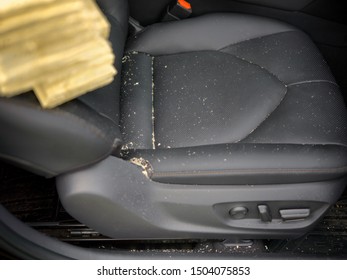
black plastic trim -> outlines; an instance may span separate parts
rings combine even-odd
[[[336,202],[345,188],[346,178],[328,181],[288,184],[240,185],[203,185],[165,184],[152,181],[145,176],[150,172],[147,165],[140,167],[118,158],[111,157],[89,168],[58,177],[57,182],[58,193],[65,209],[76,219],[103,234],[120,240],[165,239],[223,239],[232,237],[246,239],[281,238],[297,238],[312,229],[332,204]],[[293,208],[311,208],[312,214],[308,218],[302,221],[294,221],[289,224],[282,221],[278,210]],[[273,217],[273,222],[265,223],[261,221],[258,213],[257,205],[267,204],[271,209]],[[238,207],[248,207],[249,211],[245,219],[233,220],[229,215],[231,208]],[[143,162],[139,158],[139,165]]]

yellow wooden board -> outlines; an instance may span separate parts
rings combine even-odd
[[[110,25],[96,4],[94,0],[0,0],[0,96],[11,97],[33,89],[44,108],[51,108],[73,99],[83,94],[112,82],[113,78],[117,73],[113,66],[115,58],[108,40]]]

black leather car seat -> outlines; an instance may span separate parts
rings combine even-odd
[[[308,36],[301,31],[284,23],[255,16],[236,14],[213,14],[175,22],[154,24],[127,40],[127,2],[122,0],[97,1],[112,24],[111,41],[117,58],[116,67],[121,73],[111,85],[51,111],[41,110],[31,95],[0,100],[0,120],[3,137],[0,146],[2,157],[46,176],[57,176],[58,191],[64,206],[74,217],[104,234],[122,239],[144,238],[215,238],[233,235],[252,238],[297,236],[309,230],[338,198],[345,187],[347,170],[347,119],[346,108],[338,86],[321,54]]]

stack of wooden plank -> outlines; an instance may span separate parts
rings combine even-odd
[[[115,58],[108,39],[110,28],[108,21],[99,9],[94,0],[0,0],[0,96],[11,97],[32,90],[34,91],[43,108],[52,108],[75,98],[85,93],[109,84],[117,73],[113,65]]]

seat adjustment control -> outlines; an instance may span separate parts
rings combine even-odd
[[[300,220],[304,219],[310,216],[310,209],[284,209],[279,211],[280,213],[281,218],[285,221],[289,221]]]
[[[272,220],[271,211],[270,213],[270,208],[266,205],[258,205],[258,210],[260,217],[260,219],[264,222],[271,222]]]
[[[229,215],[230,215],[232,219],[236,219],[236,220],[245,218],[248,212],[248,209],[246,207],[240,206],[239,207],[235,207],[233,208],[229,211]]]

